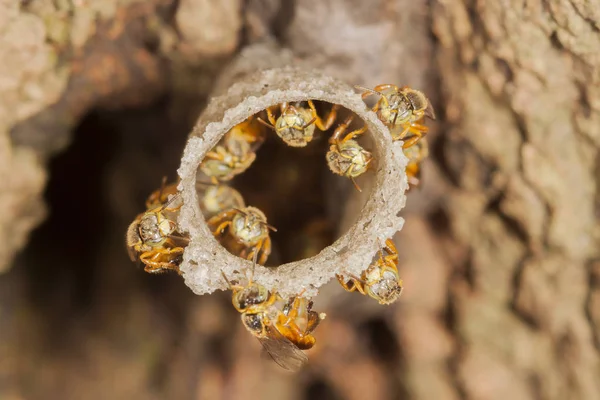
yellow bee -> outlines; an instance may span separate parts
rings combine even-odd
[[[252,151],[256,152],[259,146],[263,143],[266,138],[266,132],[255,116],[250,116],[249,118],[233,127],[225,136],[225,140],[236,142],[242,141],[250,144]]]
[[[144,270],[150,273],[158,273],[170,270],[179,271],[179,265],[182,260],[184,248],[187,243],[187,238],[177,234],[177,225],[175,221],[175,214],[181,206],[171,207],[173,203],[180,200],[179,196],[175,195],[166,203],[140,214],[127,230],[126,241],[129,255],[132,261],[140,260],[145,265]]]
[[[408,163],[406,167],[406,171],[408,182],[411,186],[418,186],[420,182],[421,164],[424,159],[428,156],[428,145],[426,139],[423,139],[415,144],[415,145],[408,148],[404,149],[404,153],[409,159]]]
[[[379,254],[379,258],[368,267],[362,274],[360,278],[352,276],[347,280],[341,275],[337,276],[338,280],[344,289],[350,292],[357,291],[364,295],[368,295],[384,305],[394,303],[400,296],[403,289],[403,282],[399,277],[398,268],[398,253],[392,241],[388,239],[384,248]],[[387,254],[384,256],[383,251]]]
[[[263,286],[252,281],[252,276],[248,278],[247,285],[234,284],[223,274],[224,278],[232,292],[232,303],[234,307],[241,315],[242,322],[247,330],[260,341],[266,351],[277,364],[286,370],[297,371],[308,361],[308,357],[302,352],[300,348],[311,348],[315,341],[311,333],[325,316],[311,310],[312,303],[305,300],[293,300],[286,304],[283,312],[278,309],[276,303],[281,302],[281,297],[275,292],[271,292]],[[304,330],[296,323],[302,323],[302,318],[306,319]],[[256,255],[254,258],[253,269],[256,264]]]
[[[217,184],[221,181],[228,181],[247,170],[256,158],[256,150],[264,140],[265,136],[262,128],[252,116],[245,121],[235,126],[229,131],[224,136],[216,146],[211,151],[206,154],[205,158],[200,165],[200,169],[206,176],[210,177],[213,183]]]
[[[372,154],[364,149],[354,138],[363,134],[367,129],[366,125],[360,129],[352,131],[341,138],[353,120],[352,115],[341,124],[336,129],[329,141],[330,145],[330,149],[326,155],[327,164],[333,173],[350,178],[358,191],[362,191],[355,181],[355,178],[366,172],[372,160]]]
[[[208,219],[218,214],[231,209],[241,209],[245,207],[244,199],[240,193],[235,189],[226,185],[207,185],[208,187],[199,191],[199,206],[205,218]]]
[[[313,138],[316,125],[322,131],[328,130],[334,123],[339,105],[334,104],[325,122],[319,117],[313,102],[309,99],[307,102],[310,109],[302,106],[299,102],[292,105],[286,102],[280,105],[280,116],[276,119],[271,108],[266,108],[268,123],[259,117],[258,121],[274,130],[281,139],[288,145],[292,147],[305,147]]]
[[[311,348],[315,345],[316,341],[312,333],[323,319],[326,317],[326,313],[318,313],[312,310],[313,304],[312,300],[304,298],[299,295],[288,301],[283,308],[282,314],[280,314],[278,322],[276,326],[280,333],[290,341],[297,347],[302,350],[307,350]]]
[[[227,210],[213,217],[206,223],[213,229],[213,234],[219,238],[221,244],[231,253],[247,259],[252,259],[255,254],[260,252],[259,263],[264,264],[271,251],[271,240],[269,236],[269,230],[276,231],[276,229],[268,224],[265,214],[257,208],[249,206],[244,208]],[[223,235],[226,230],[226,235]]]
[[[402,147],[407,148],[411,146],[415,143],[428,132],[428,128],[419,122],[425,117],[435,119],[435,114],[430,102],[423,93],[405,86],[400,88],[392,84],[381,84],[372,89],[356,86],[356,88],[365,91],[362,95],[363,99],[373,94],[381,96],[372,110],[377,113],[379,119],[389,127],[393,140],[405,140]],[[412,134],[407,138],[409,133]]]

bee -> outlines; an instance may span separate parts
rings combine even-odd
[[[304,298],[299,295],[290,299],[283,308],[282,314],[279,317],[279,322],[276,327],[280,332],[285,337],[301,350],[307,350],[313,347],[316,341],[312,333],[320,323],[326,317],[326,313],[318,313],[312,310],[313,304],[312,300]]]
[[[225,136],[225,141],[230,141],[237,142],[242,141],[250,144],[253,152],[257,151],[259,146],[263,143],[266,138],[266,133],[264,129],[257,119],[254,118],[254,116],[250,116],[249,118],[233,127]]]
[[[365,92],[361,95],[363,99],[373,94],[381,96],[372,110],[377,113],[379,119],[390,128],[393,140],[405,140],[402,147],[407,149],[428,133],[428,128],[420,123],[425,116],[435,120],[435,114],[430,102],[423,93],[405,86],[400,88],[392,84],[383,84],[375,87],[373,90],[359,86],[355,87]],[[412,134],[407,138],[409,133]]]
[[[256,158],[256,151],[265,138],[265,135],[260,125],[255,121],[252,116],[245,121],[235,126],[227,132],[217,145],[212,150],[206,154],[205,158],[200,165],[200,169],[206,176],[210,177],[213,183],[217,184],[221,181],[228,181],[247,170],[252,164]]]
[[[285,316],[275,305],[280,300],[280,296],[275,292],[271,292],[263,286],[252,281],[252,276],[248,278],[248,283],[245,285],[233,284],[224,273],[223,277],[232,291],[232,303],[234,307],[241,315],[241,319],[244,326],[250,333],[258,339],[266,351],[277,364],[286,370],[297,371],[308,361],[308,357],[296,345],[280,332],[280,321],[282,317],[290,319],[294,316]],[[256,264],[256,255],[254,255],[253,270]],[[286,334],[288,330],[282,329]]]
[[[140,260],[145,265],[144,270],[149,273],[159,273],[169,270],[179,271],[179,264],[181,263],[184,247],[187,243],[187,239],[176,234],[177,226],[173,214],[179,210],[182,204],[172,207],[173,203],[180,200],[180,195],[175,195],[166,203],[140,214],[128,228],[126,236],[126,243],[129,255],[132,261]]]
[[[200,191],[199,206],[205,218],[208,219],[222,212],[232,209],[241,209],[245,207],[245,203],[241,194],[235,189],[226,185],[209,185],[207,188]]]
[[[326,155],[327,164],[333,173],[350,178],[358,191],[362,191],[355,181],[355,178],[366,172],[369,167],[372,157],[371,153],[365,150],[354,138],[364,133],[367,129],[366,125],[362,128],[352,131],[341,138],[353,120],[352,115],[345,120],[346,121],[337,127],[329,141],[330,145],[330,149]]]
[[[409,184],[412,186],[417,186],[420,182],[421,167],[420,166],[423,160],[427,157],[429,152],[428,147],[427,141],[424,139],[415,144],[415,145],[408,148],[404,149],[404,153],[409,159],[408,163],[406,167],[406,172]]]
[[[325,122],[318,116],[316,109],[311,99],[307,101],[310,110],[302,106],[300,102],[292,104],[285,102],[280,105],[280,115],[276,120],[271,108],[266,108],[268,123],[259,117],[258,121],[274,130],[279,137],[288,145],[292,147],[305,147],[313,138],[316,125],[322,131],[328,130],[334,123],[339,105],[334,104]]]
[[[265,214],[256,207],[247,206],[249,207],[231,209],[218,214],[213,217],[207,222],[216,237],[221,237],[220,242],[231,253],[250,260],[256,253],[260,253],[259,264],[264,264],[271,251],[271,240],[269,236],[269,230],[276,231],[276,229],[268,224]],[[227,231],[227,236],[222,236],[226,229]]]
[[[341,275],[337,276],[338,280],[344,289],[350,292],[357,291],[364,295],[368,295],[376,300],[381,304],[386,305],[395,302],[401,295],[403,288],[403,282],[399,277],[397,266],[398,266],[398,253],[392,241],[389,239],[385,241],[385,246],[379,253],[379,258],[368,267],[362,274],[360,278],[352,276],[347,280]],[[384,250],[386,255],[382,254]]]

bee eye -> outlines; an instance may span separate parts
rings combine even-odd
[[[408,99],[413,110],[420,110],[424,109],[428,106],[428,102],[424,95],[422,93],[415,91],[411,91],[406,94],[406,95]]]

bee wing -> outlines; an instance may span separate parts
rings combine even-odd
[[[127,230],[125,239],[126,243],[127,251],[131,261],[137,261],[138,252],[134,249],[134,245],[141,240],[139,235],[138,228],[138,223],[137,219],[131,224],[130,224]]]
[[[264,337],[259,337],[258,339],[266,352],[279,366],[288,371],[295,372],[299,370],[303,365],[307,363],[308,358],[304,352],[303,352],[289,340],[273,327],[267,327],[267,335]]]
[[[133,262],[137,261],[137,257],[138,253],[132,248],[129,247],[127,248],[129,257],[132,262]]]

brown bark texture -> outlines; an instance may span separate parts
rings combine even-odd
[[[600,399],[600,10],[600,4],[589,0],[492,1],[472,0],[295,0],[188,0],[24,1],[0,0],[0,180],[0,326],[0,399],[449,399]],[[247,45],[258,43],[284,48],[286,65],[300,59],[347,83],[368,86],[389,82],[424,90],[439,114],[428,137],[432,153],[423,166],[423,184],[408,193],[404,229],[396,236],[405,290],[398,304],[386,307],[355,293],[345,293],[335,281],[323,287],[315,306],[329,315],[318,329],[308,368],[293,376],[260,357],[260,344],[243,328],[226,292],[196,297],[176,275],[149,276],[128,261],[122,234],[165,175],[173,179],[188,134],[220,76]],[[351,216],[352,203],[343,212]]]
[[[442,165],[453,183],[445,202],[451,238],[462,247],[459,257],[452,258],[454,269],[449,285],[450,329],[457,343],[452,359],[452,378],[465,398],[489,398],[600,399],[600,311],[598,279],[599,234],[600,60],[600,8],[598,3],[585,1],[497,2],[436,2],[432,7],[433,30],[437,39],[436,60],[440,73],[445,122]]]

